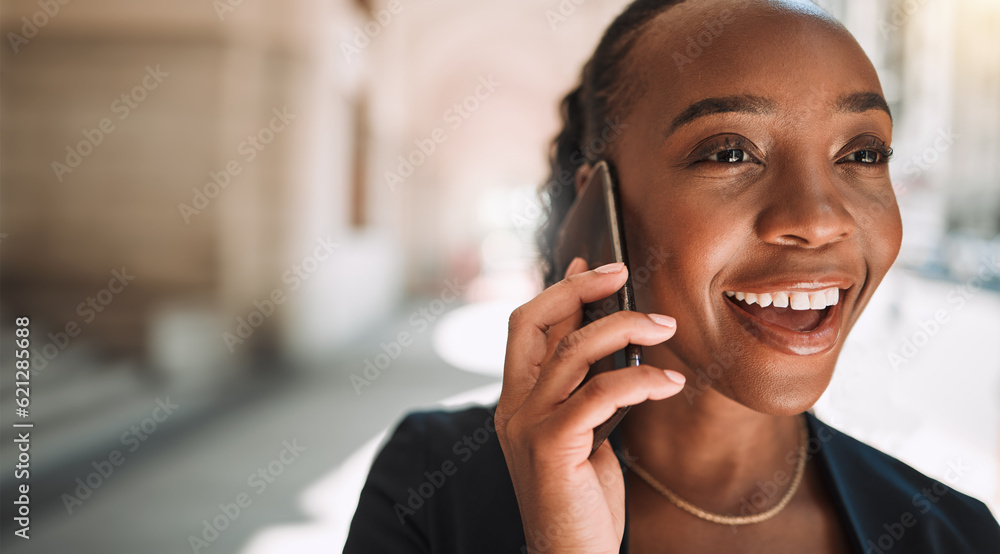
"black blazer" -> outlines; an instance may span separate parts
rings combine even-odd
[[[374,461],[358,505],[344,550],[345,554],[408,553],[516,553],[527,551],[515,494],[493,424],[494,407],[474,407],[458,411],[433,411],[410,414],[402,421]],[[819,464],[856,554],[1000,554],[1000,526],[983,503],[926,476],[903,463],[824,424],[807,411],[810,436],[809,451],[812,461]],[[609,440],[620,451],[620,438],[616,431]],[[628,553],[626,517],[626,534],[620,552]]]

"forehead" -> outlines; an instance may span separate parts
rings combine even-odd
[[[671,120],[691,104],[713,97],[749,96],[772,100],[776,111],[791,117],[810,111],[831,110],[847,95],[861,91],[881,93],[877,74],[864,52],[849,33],[834,22],[811,13],[766,1],[734,2],[708,0],[682,3],[658,15],[645,29],[629,55],[627,77],[637,79],[641,86],[635,107],[661,123]]]

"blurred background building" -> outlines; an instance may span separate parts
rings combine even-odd
[[[12,419],[14,316],[31,317],[32,541],[12,540],[11,517],[3,515],[3,546],[11,552],[181,552],[242,491],[254,500],[203,551],[219,552],[337,551],[371,455],[381,434],[409,410],[442,402],[489,401],[498,390],[507,314],[540,290],[532,235],[541,213],[533,190],[545,178],[547,145],[559,126],[556,106],[624,1],[555,0],[483,4],[452,0],[213,1],[2,0],[0,59],[0,311],[3,419]],[[895,118],[893,177],[904,220],[904,251],[845,348],[835,381],[816,409],[829,422],[942,479],[951,463],[969,468],[952,485],[1000,508],[1000,271],[984,262],[1000,252],[1000,5],[990,0],[816,0],[850,28],[877,66]],[[12,491],[13,434],[3,429],[3,498]],[[305,450],[291,464],[273,463],[296,439]],[[274,478],[260,491],[249,477],[263,467]],[[942,309],[949,319],[929,332],[927,323]],[[125,461],[100,474],[115,450]]]

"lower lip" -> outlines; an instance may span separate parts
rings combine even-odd
[[[756,317],[735,305],[730,299],[724,298],[725,303],[740,322],[743,329],[751,334],[761,342],[775,350],[787,354],[801,356],[821,354],[831,350],[838,341],[841,327],[841,309],[845,296],[846,291],[842,290],[840,294],[841,301],[831,307],[825,317],[815,329],[805,332],[794,331],[763,320]]]

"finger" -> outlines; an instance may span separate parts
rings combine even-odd
[[[509,405],[515,410],[520,407],[536,383],[540,369],[540,362],[525,362],[523,358],[534,359],[533,353],[528,350],[533,347],[538,350],[538,345],[524,346],[520,344],[513,348],[514,313],[512,314],[506,354],[500,405],[505,408]],[[550,326],[545,335],[545,353],[541,360],[548,359],[551,353],[562,336],[578,328],[582,317],[582,306],[566,318]],[[567,267],[566,278],[582,273],[587,271],[587,263],[582,257],[575,257]]]
[[[580,327],[583,315],[583,306],[568,317],[550,327],[547,333],[547,347],[545,355],[543,359],[548,360],[561,339],[566,335],[574,331]],[[569,277],[589,270],[587,262],[583,258],[577,257],[572,260],[567,269],[565,277]]]
[[[569,318],[575,318],[577,327],[582,316],[582,307],[584,303],[606,297],[622,286],[627,277],[627,268],[622,264],[612,264],[585,271],[586,262],[580,258],[580,262],[573,260],[569,269],[580,273],[567,272],[568,276],[547,289],[530,301],[515,310],[510,317],[500,401],[504,408],[518,409],[536,383],[542,362],[547,358],[549,328]]]
[[[550,405],[564,401],[583,381],[591,365],[630,344],[649,346],[661,343],[673,336],[676,330],[676,323],[673,318],[658,314],[644,314],[636,312],[618,312],[593,322],[565,336],[559,343],[548,362],[542,366],[535,389],[532,393],[541,403]]]
[[[514,310],[510,317],[506,355],[505,360],[518,362],[505,365],[505,374],[510,365],[517,371],[531,369],[537,377],[537,369],[544,360],[547,349],[547,333],[550,328],[582,310],[583,304],[607,297],[623,286],[627,276],[627,269],[622,263],[614,263],[570,276],[549,287],[530,301]],[[518,374],[511,377],[520,379],[525,376]]]
[[[639,404],[648,400],[660,400],[675,395],[684,388],[684,375],[672,370],[663,370],[647,365],[641,365],[606,372],[592,378],[575,393],[552,415],[554,428],[564,429],[569,433],[592,440],[593,428],[607,420],[619,408]]]
[[[581,311],[584,303],[607,297],[623,285],[627,277],[627,268],[619,262],[572,275],[548,288],[529,302],[514,310],[510,317],[504,369],[502,399],[509,400],[515,405],[519,405],[534,385],[547,350],[547,332],[550,327]]]
[[[586,260],[581,257],[575,257],[570,263],[567,268],[564,278],[589,270]]]

